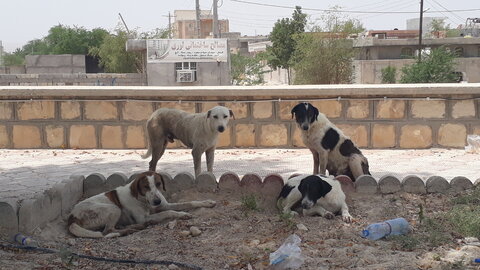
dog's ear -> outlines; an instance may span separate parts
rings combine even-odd
[[[234,114],[232,110],[229,110],[230,117],[232,117],[235,121],[235,117]]]
[[[311,108],[312,107],[314,111],[314,119],[317,120],[318,120],[319,112],[319,110],[317,108],[310,104]]]
[[[293,120],[295,114],[298,110],[300,105],[304,104],[303,103],[299,103],[301,104],[297,104],[291,111],[292,117]]]
[[[163,191],[166,191],[166,188],[165,183],[163,178],[160,174],[156,173],[155,174],[155,182],[159,182],[157,181],[161,182],[162,187]]]

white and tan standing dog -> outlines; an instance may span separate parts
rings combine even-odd
[[[353,220],[349,213],[345,195],[338,180],[322,175],[300,175],[291,178],[287,181],[278,197],[277,206],[284,214],[292,213],[296,214],[298,213],[291,210],[299,204],[302,207],[304,216],[308,216],[319,215],[328,219],[334,218],[334,215],[338,213],[342,216],[342,221],[349,223]]]
[[[314,163],[313,170],[313,174],[320,174],[325,175],[327,169],[329,174],[334,176],[341,175],[347,175],[354,181],[360,176],[365,174],[370,175],[368,160],[354,144],[351,139],[347,136],[337,127],[329,121],[327,117],[311,104],[306,102],[297,104],[291,111],[292,119],[294,116],[298,126],[301,130],[302,140],[312,153]]]
[[[126,235],[145,228],[149,225],[156,224],[169,219],[186,218],[192,218],[189,213],[180,211],[204,207],[214,207],[216,203],[211,200],[186,202],[180,203],[168,203],[160,190],[165,190],[165,184],[160,174],[149,171],[141,174],[134,180],[130,183],[110,191],[93,196],[82,201],[75,205],[68,219],[68,228],[71,233],[78,237],[93,238],[114,237]]]
[[[233,112],[227,108],[222,106],[216,106],[207,112],[192,114],[176,109],[162,108],[157,110],[151,115],[146,124],[148,139],[148,151],[142,158],[146,158],[152,156],[149,166],[149,171],[155,171],[157,163],[164,153],[168,142],[173,142],[177,138],[188,147],[192,149],[195,176],[199,175],[201,171],[201,157],[204,152],[206,156],[207,170],[213,172],[214,154],[218,138],[218,135],[226,130],[230,117],[234,117]]]

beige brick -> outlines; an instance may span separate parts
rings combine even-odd
[[[292,138],[292,145],[295,147],[306,147],[301,136],[301,130],[297,127],[296,123],[293,127]]]
[[[177,109],[185,111],[189,113],[194,113],[196,112],[196,108],[195,103],[191,102],[164,102],[166,103],[161,103],[160,106],[162,108],[170,108]]]
[[[9,120],[13,119],[13,111],[12,106],[13,104],[9,102],[0,102],[0,120]]]
[[[459,118],[468,118],[475,117],[475,104],[473,100],[464,100],[460,101],[454,101],[452,107],[452,117],[456,119]]]
[[[96,148],[97,146],[97,141],[95,131],[95,129],[93,125],[73,125],[70,127],[69,146],[74,149],[91,148]]]
[[[123,147],[122,138],[122,133],[121,126],[103,126],[101,132],[101,147],[105,149],[121,149],[125,147]]]
[[[215,107],[216,106],[220,106],[220,104],[216,102],[204,102],[206,103],[201,103],[201,112],[206,112],[211,109]]]
[[[60,126],[50,125],[45,127],[45,134],[46,140],[48,147],[53,148],[63,148],[65,147],[64,140],[64,130],[63,126]]]
[[[117,109],[116,102],[108,101],[85,101],[85,118],[88,120],[113,120],[117,119]]]
[[[234,113],[235,119],[243,119],[248,117],[248,105],[247,103],[239,102],[228,102],[224,105],[228,108]]]
[[[20,102],[17,104],[18,118],[20,120],[25,120],[46,119],[53,119],[55,116],[55,103],[52,101],[32,101],[30,102]]]
[[[369,101],[363,100],[360,100],[356,101],[349,101],[349,106],[347,110],[347,118],[358,119],[364,119],[369,117]]]
[[[9,138],[6,126],[2,125],[0,125],[0,148],[5,148],[9,147]]]
[[[392,125],[376,124],[373,126],[372,137],[372,144],[374,148],[390,148],[395,147],[395,141],[396,137],[395,130],[395,126]]]
[[[400,148],[429,148],[432,144],[432,130],[429,126],[423,125],[406,125],[401,127],[400,142]]]
[[[127,148],[132,148],[136,149],[141,148],[146,148],[145,135],[143,128],[143,126],[129,126],[127,127],[126,136],[126,140],[125,144]]]
[[[300,102],[296,101],[282,101],[278,103],[279,105],[279,109],[280,119],[285,120],[292,120],[292,117],[291,110]]]
[[[140,121],[144,121],[148,119],[153,112],[153,108],[152,103],[148,102],[128,101],[123,104],[122,116],[124,120]]]
[[[255,132],[256,134],[255,125],[253,124],[236,124],[235,127],[235,142],[236,140],[235,146],[238,147],[252,147],[256,146],[255,139]]]
[[[312,105],[316,107],[319,111],[327,116],[327,117],[332,118],[339,118],[341,115],[342,109],[342,105],[339,101],[335,100],[322,100],[320,101],[314,101],[310,102]]]
[[[367,147],[368,145],[368,136],[367,127],[363,125],[348,125],[342,124],[336,126],[341,129],[346,136],[350,137],[351,140],[359,147]]]
[[[273,113],[273,102],[257,102],[253,103],[253,111],[252,113],[254,118],[258,119],[262,119],[271,118]]]
[[[13,148],[41,148],[41,135],[39,127],[35,126],[25,125],[14,125],[13,128]]]
[[[438,143],[443,146],[454,147],[463,147],[466,145],[466,141],[467,131],[465,126],[461,124],[442,124],[439,129],[438,134]]]
[[[477,126],[473,127],[473,134],[476,135],[480,135],[480,126]]]
[[[384,101],[380,101],[377,103],[376,110],[376,117],[380,119],[400,119],[405,117],[405,101],[399,100],[388,100]]]
[[[445,101],[441,101],[433,100],[429,101],[425,100],[416,100],[411,102],[411,107],[412,117],[415,118],[444,118],[445,116],[445,110],[446,106]]]
[[[219,134],[217,145],[217,147],[229,147],[231,144],[231,127],[227,127],[227,128],[224,132]]]
[[[80,102],[76,101],[65,101],[60,103],[60,112],[61,118],[67,120],[80,118],[81,115]]]
[[[262,125],[261,127],[260,146],[270,147],[275,146],[283,146],[287,145],[288,138],[287,137],[288,131],[286,126],[282,124],[269,124],[267,125]]]

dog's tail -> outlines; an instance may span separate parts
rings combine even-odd
[[[89,238],[102,238],[105,236],[101,233],[102,232],[89,230],[82,227],[76,223],[72,223],[69,227],[69,231],[74,235],[78,237]]]
[[[152,155],[152,150],[150,140],[149,130],[148,125],[149,121],[147,121],[146,128],[146,138],[148,150],[147,151],[145,154],[141,155],[142,159],[145,159]]]

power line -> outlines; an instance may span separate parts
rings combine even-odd
[[[442,8],[447,12],[451,13],[455,18],[459,19],[460,23],[464,23],[463,22],[464,19],[461,17],[457,15],[451,11],[446,8],[438,2],[434,0],[432,0],[433,2]]]
[[[368,13],[375,14],[416,14],[419,12],[417,11],[364,11],[346,10],[326,9],[306,8],[302,7],[302,10],[318,11],[327,12],[351,13],[370,14]],[[255,2],[240,0],[229,0],[235,2],[248,4],[255,5],[271,7],[279,8],[294,9],[294,8],[295,7],[270,4],[259,3]],[[461,12],[480,11],[480,8],[476,9],[472,9],[454,10],[449,10],[449,12]],[[431,13],[438,13],[436,12],[428,12]]]

